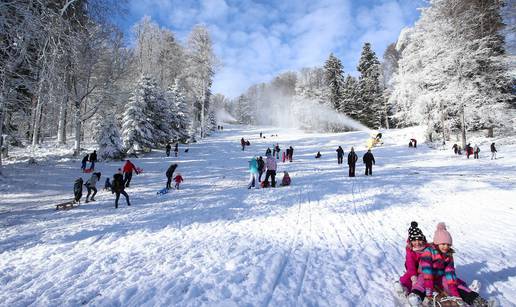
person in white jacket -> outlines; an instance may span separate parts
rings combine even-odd
[[[87,189],[87,194],[85,202],[87,203],[90,201],[95,201],[95,199],[94,198],[97,193],[96,184],[100,179],[101,175],[102,174],[99,172],[93,173],[91,177],[87,181],[85,184],[85,185]],[[92,192],[93,190],[93,193],[91,197],[91,199],[89,199],[89,197]]]
[[[275,187],[276,182],[275,180],[277,165],[276,160],[271,154],[267,155],[266,164],[267,169],[266,174],[265,181],[268,181],[270,175],[271,179],[271,187]]]

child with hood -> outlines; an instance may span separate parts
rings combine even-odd
[[[417,281],[419,262],[423,251],[428,245],[426,238],[418,227],[418,223],[416,221],[412,221],[408,233],[407,244],[405,248],[406,252],[405,267],[406,271],[404,275],[400,277],[399,281],[395,282],[395,290],[400,294],[408,295],[412,289],[412,287]]]
[[[420,257],[419,270],[420,273],[415,284],[413,285],[411,293],[408,297],[409,303],[413,306],[421,306],[423,300],[425,296],[430,299],[433,297],[434,288],[442,289],[450,296],[454,297],[459,301],[463,301],[468,304],[475,307],[486,307],[491,306],[489,302],[467,287],[464,282],[456,277],[454,264],[452,244],[452,238],[450,234],[447,230],[445,224],[441,222],[437,226],[433,239],[433,243],[430,244],[425,248]]]
[[[179,187],[180,183],[184,181],[184,180],[180,173],[178,173],[174,178],[175,183],[175,187],[178,191],[179,189]]]
[[[291,182],[291,179],[287,171],[284,171],[284,175],[282,179],[281,186],[289,186]]]

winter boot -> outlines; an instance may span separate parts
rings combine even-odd
[[[93,201],[97,201],[93,198],[91,198],[90,201],[95,202]]]
[[[415,307],[423,306],[422,305],[422,301],[418,294],[412,293],[410,293],[407,298],[410,306]]]
[[[85,203],[88,203],[89,202],[88,198],[86,198]]]
[[[481,287],[481,283],[477,280],[473,280],[471,284],[469,285],[469,289],[471,289],[473,291],[477,293],[479,293],[479,291]]]

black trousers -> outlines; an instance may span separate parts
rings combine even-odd
[[[338,164],[342,164],[343,162],[343,156],[338,156]]]
[[[349,177],[355,177],[355,164],[349,164]]]
[[[372,163],[366,163],[365,175],[367,176],[368,175],[372,175]]]
[[[263,171],[259,171],[258,181],[261,182],[261,177],[263,173]]]
[[[124,182],[126,187],[129,187],[130,185],[130,184],[132,177],[133,173],[131,172],[127,172],[129,173],[125,173],[125,175]]]
[[[172,177],[167,177],[167,181],[166,186],[167,189],[171,189],[171,183]]]
[[[95,199],[94,198],[97,193],[97,189],[94,187],[87,187],[87,191],[88,191],[86,198],[87,201],[90,195],[93,190],[93,195],[92,193],[91,199]]]
[[[266,174],[265,181],[268,181],[270,175],[271,179],[271,187],[275,187],[276,183],[275,179],[276,173],[276,171],[274,170],[267,170]]]
[[[115,203],[115,208],[118,208],[118,202],[121,194],[125,196],[126,200],[128,206],[130,206],[129,198],[128,194],[124,191],[123,190],[120,192],[115,192],[116,196]]]

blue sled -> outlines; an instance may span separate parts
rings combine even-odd
[[[168,193],[169,191],[169,189],[165,188],[164,188],[156,193],[159,195],[163,195]]]

